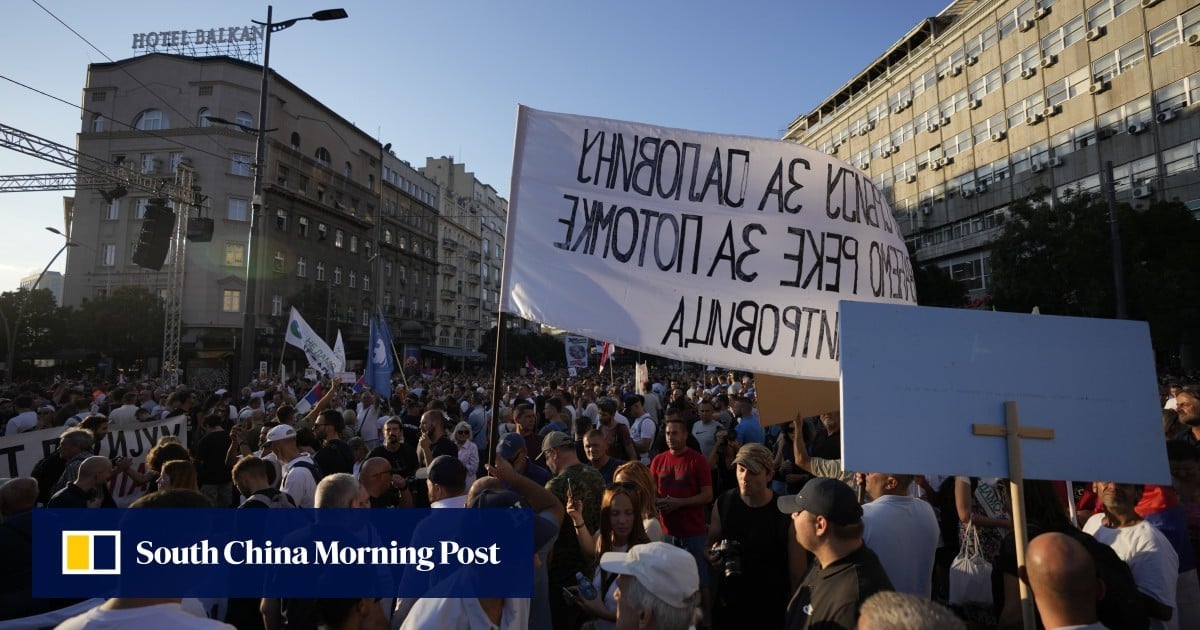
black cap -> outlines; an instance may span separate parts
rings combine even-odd
[[[832,523],[840,525],[850,525],[860,521],[863,513],[853,490],[845,483],[836,479],[819,477],[812,479],[805,484],[799,494],[782,496],[777,499],[777,508],[786,515],[808,510],[811,514],[822,516]]]
[[[467,473],[465,465],[456,457],[448,455],[441,455],[433,459],[429,466],[419,469],[415,475],[417,479],[428,479],[434,483],[451,488],[459,488],[465,485]]]

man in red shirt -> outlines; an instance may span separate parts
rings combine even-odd
[[[688,429],[686,424],[678,415],[666,420],[665,437],[668,450],[656,456],[650,464],[650,471],[656,485],[657,504],[661,517],[665,542],[687,549],[696,560],[705,621],[709,619],[708,606],[709,596],[708,565],[705,547],[707,528],[705,507],[713,501],[713,491],[711,473],[707,459],[700,452],[687,447]]]

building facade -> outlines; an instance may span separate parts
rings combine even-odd
[[[483,224],[479,202],[474,199],[472,192],[476,184],[476,178],[463,164],[454,162],[452,157],[443,156],[439,158],[427,158],[421,172],[439,185],[442,191],[440,200],[441,220],[439,226],[439,266],[437,278],[437,306],[436,345],[442,348],[475,351],[479,344],[482,324],[481,291],[481,230]]]
[[[1180,200],[1200,214],[1200,106],[1200,3],[1196,0],[956,0],[937,16],[924,20],[817,108],[793,121],[784,137],[841,158],[868,174],[888,199],[919,263],[936,263],[969,289],[976,304],[986,300],[990,271],[988,243],[996,236],[1014,199],[1044,196],[1051,203],[1071,191],[1101,192],[1101,174],[1107,161],[1113,164],[1116,200],[1139,207],[1154,199]]]
[[[39,279],[39,273],[33,273],[24,277],[19,280],[19,288],[29,291],[37,289],[45,289],[50,291],[53,296],[55,305],[62,306],[63,273],[55,271],[48,271]]]
[[[255,246],[259,282],[255,310],[259,332],[254,359],[278,365],[290,308],[295,305],[314,329],[331,340],[341,330],[350,360],[364,356],[371,313],[382,310],[396,332],[403,330],[410,343],[433,343],[437,335],[442,189],[370,136],[287,80],[272,72],[270,92],[264,189]],[[188,371],[227,369],[237,355],[243,319],[255,147],[261,66],[229,58],[153,54],[89,66],[78,151],[117,162],[133,161],[142,172],[167,179],[184,160],[193,168],[202,202],[190,215],[213,219],[212,241],[186,243],[182,304],[181,358]],[[140,286],[165,297],[168,270],[150,271],[131,262],[151,194],[133,191],[108,203],[101,191],[76,189],[70,231],[73,240],[94,246],[70,249],[62,297],[71,306],[105,295],[117,286]],[[462,336],[479,329],[478,308],[463,312]],[[480,240],[454,232],[469,247]],[[212,122],[214,116],[236,124]]]

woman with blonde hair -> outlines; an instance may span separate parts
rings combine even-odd
[[[651,542],[662,542],[663,536],[658,510],[655,501],[656,495],[655,486],[648,467],[640,462],[636,461],[630,461],[618,467],[613,474],[614,485],[629,484],[638,491],[639,495],[644,529]]]
[[[582,505],[568,492],[566,511],[573,524],[582,551],[590,556],[595,568],[591,581],[597,597],[589,600],[574,589],[569,589],[577,604],[595,620],[591,625],[594,630],[610,630],[615,627],[617,603],[615,597],[617,575],[608,573],[598,566],[600,557],[609,551],[624,552],[637,545],[650,542],[644,529],[642,519],[641,492],[629,482],[611,484],[603,496],[599,531],[594,533],[589,531],[584,520]]]

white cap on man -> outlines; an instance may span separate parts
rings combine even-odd
[[[643,588],[671,606],[677,608],[683,608],[700,588],[696,561],[693,555],[685,550],[663,542],[652,542],[634,546],[627,552],[607,552],[602,555],[599,565],[607,572],[634,577]]]

